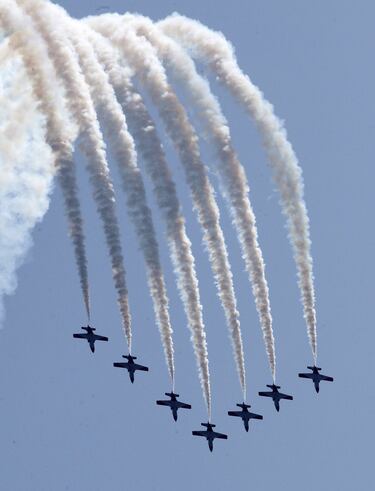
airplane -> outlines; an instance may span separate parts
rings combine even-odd
[[[251,419],[255,419],[262,420],[264,416],[257,414],[253,413],[248,410],[251,406],[247,404],[244,403],[240,404],[235,404],[243,410],[239,411],[228,411],[228,415],[231,416],[238,417],[242,418],[246,432],[250,431],[249,430],[249,420]]]
[[[177,411],[181,408],[190,409],[191,409],[191,405],[178,401],[179,394],[177,394],[172,391],[171,393],[165,393],[166,396],[170,397],[170,400],[157,400],[156,403],[158,405],[165,406],[169,406],[172,412],[173,417],[174,421],[177,421],[178,417]]]
[[[134,356],[130,355],[123,355],[122,357],[128,360],[128,362],[117,362],[113,363],[113,367],[125,368],[128,370],[131,383],[134,383],[134,375],[135,371],[139,370],[142,371],[149,371],[148,367],[140,365],[134,362],[134,360],[138,358]]]
[[[311,380],[313,381],[315,388],[316,392],[319,393],[319,383],[322,381],[327,381],[332,382],[334,381],[333,377],[323,375],[318,372],[322,369],[318,367],[314,366],[308,366],[307,368],[313,371],[311,372],[313,373],[300,373],[297,375],[301,378],[313,379]]]
[[[87,327],[83,326],[80,328],[86,331],[86,333],[75,333],[74,332],[73,337],[79,339],[85,339],[88,341],[90,348],[93,353],[95,352],[95,341],[108,341],[108,337],[102,336],[93,333],[97,329],[90,327],[88,324]]]
[[[206,438],[207,439],[209,448],[212,453],[213,449],[213,442],[215,438],[222,439],[226,439],[228,438],[226,434],[219,433],[213,430],[213,428],[217,426],[216,425],[209,422],[205,423],[201,423],[201,426],[203,426],[207,428],[207,430],[201,431],[192,431],[193,436],[201,436]]]
[[[292,400],[293,400],[293,397],[289,395],[279,392],[280,386],[278,386],[274,384],[266,386],[272,389],[272,391],[262,392],[258,392],[259,396],[270,397],[272,398],[276,409],[278,411],[280,410],[280,406],[279,402],[281,399]]]

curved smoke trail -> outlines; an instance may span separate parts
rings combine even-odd
[[[147,203],[146,195],[142,177],[137,164],[137,157],[133,139],[128,130],[125,116],[120,105],[117,100],[113,88],[109,82],[107,74],[99,63],[92,46],[77,27],[76,23],[68,17],[59,7],[54,7],[54,14],[62,24],[69,22],[67,26],[67,31],[79,58],[82,69],[91,90],[93,99],[102,117],[107,137],[111,141],[115,156],[122,176],[123,186],[127,196],[127,203],[130,216],[135,228],[146,263],[149,288],[153,300],[155,315],[160,332],[170,376],[173,382],[174,376],[174,355],[172,333],[169,314],[168,299],[159,256],[159,251],[151,213]],[[80,26],[84,31],[87,26]]]
[[[108,41],[94,31],[91,31],[88,36],[96,51],[99,59],[109,76],[110,83],[114,87],[116,94],[125,114],[132,134],[133,134],[140,152],[146,164],[147,170],[151,178],[158,205],[166,222],[168,243],[177,280],[177,284],[188,321],[189,328],[193,330],[195,325],[203,326],[202,310],[193,254],[191,248],[191,244],[186,232],[184,219],[182,215],[175,187],[155,125],[141,97],[132,84],[130,71],[119,65],[119,61],[115,51]]]
[[[69,47],[61,30],[56,24],[53,16],[44,2],[37,0],[18,0],[26,15],[30,17],[40,35],[46,44],[49,56],[63,82],[66,92],[67,105],[74,119],[79,124],[82,140],[82,148],[86,155],[90,179],[94,189],[94,196],[99,214],[102,220],[112,265],[112,272],[118,297],[118,302],[122,316],[124,330],[126,335],[129,348],[131,351],[131,320],[128,302],[128,298],[118,224],[115,209],[115,198],[113,186],[110,179],[108,165],[106,159],[105,146],[89,91],[74,54]]]
[[[87,317],[90,318],[90,305],[87,263],[82,219],[72,156],[73,150],[72,142],[75,137],[75,128],[67,118],[63,119],[59,114],[64,103],[59,93],[56,75],[49,63],[44,47],[33,34],[33,27],[29,21],[28,25],[19,8],[13,2],[6,10],[2,11],[2,22],[7,30],[14,33],[10,41],[15,52],[20,52],[29,77],[32,83],[35,98],[39,103],[39,109],[46,117],[46,141],[54,152],[55,164],[64,199],[65,210],[69,226],[69,232],[73,245]],[[30,37],[33,38],[33,47],[30,46]],[[27,26],[28,35],[24,32]],[[60,101],[56,104],[56,99]]]
[[[221,34],[213,32],[195,21],[178,16],[168,18],[155,26],[146,17],[107,15],[81,23],[71,20],[63,9],[43,0],[1,0],[0,24],[10,36],[0,44],[1,93],[0,136],[0,304],[4,293],[10,293],[15,287],[15,271],[30,242],[30,230],[47,210],[53,177],[57,174],[60,180],[86,309],[89,318],[90,308],[85,240],[72,156],[77,133],[86,157],[97,208],[103,224],[124,329],[130,352],[132,334],[126,282],[115,204],[114,190],[110,179],[104,142],[96,111],[103,117],[103,125],[119,164],[130,214],[146,261],[147,277],[172,382],[174,378],[173,346],[167,295],[152,218],[137,160],[135,144],[127,127],[126,114],[153,183],[157,201],[167,225],[167,237],[178,286],[187,316],[204,396],[210,420],[211,414],[211,392],[206,338],[194,261],[176,191],[154,123],[132,81],[135,76],[150,95],[179,154],[206,245],[215,281],[231,335],[239,378],[245,396],[245,368],[240,327],[232,276],[215,196],[200,156],[198,136],[168,80],[165,67],[171,68],[178,82],[184,86],[219,158],[218,167],[222,189],[238,234],[262,326],[272,373],[275,380],[275,360],[271,313],[264,264],[258,242],[255,218],[249,199],[246,175],[232,145],[228,124],[208,83],[198,75],[193,61],[186,52],[211,67],[218,80],[228,88],[254,119],[261,135],[280,191],[283,211],[287,217],[310,342],[315,362],[317,357],[316,316],[308,217],[303,195],[303,183],[298,162],[281,123],[260,91],[239,68],[231,46]],[[26,163],[27,152],[36,153],[38,158]]]
[[[124,17],[113,15],[106,15],[98,19],[89,19],[89,24],[111,40],[123,53],[127,62],[135,72],[149,92],[155,104],[171,138],[177,148],[184,168],[196,211],[204,232],[204,237],[210,257],[212,267],[223,305],[227,305],[229,295],[234,296],[231,274],[223,235],[219,223],[219,211],[215,201],[214,195],[199,154],[198,139],[188,120],[185,110],[178,100],[168,83],[163,69],[152,47],[146,42],[139,38],[124,25]],[[193,341],[204,395],[210,416],[210,386],[208,360],[205,333],[201,326],[195,326]],[[235,308],[231,314],[238,318],[238,313]]]
[[[245,172],[232,146],[229,128],[218,102],[211,92],[208,84],[196,71],[194,63],[184,50],[174,41],[165,35],[144,17],[136,17],[133,25],[137,28],[140,35],[144,35],[155,47],[160,58],[171,67],[180,84],[185,87],[192,104],[196,108],[206,130],[208,139],[212,141],[218,156],[218,169],[224,196],[227,200],[233,221],[235,225],[246,266],[253,287],[253,291],[263,333],[267,353],[272,375],[275,381],[276,360],[268,286],[265,275],[265,267],[257,236],[255,217],[248,195],[249,189]],[[233,342],[238,370],[240,375],[244,367],[241,333],[238,326],[237,330],[232,331]]]
[[[209,64],[220,82],[228,88],[253,118],[262,137],[264,146],[274,173],[274,178],[280,192],[283,211],[287,218],[290,239],[293,249],[298,275],[305,320],[307,324],[308,334],[315,363],[317,358],[317,343],[314,280],[313,276],[309,222],[306,206],[303,195],[303,187],[302,172],[292,146],[287,138],[286,131],[282,123],[273,112],[273,106],[265,100],[261,92],[241,70],[237,63],[233,48],[222,34],[210,30],[198,22],[181,16],[172,16],[157,24],[165,33],[175,39],[189,50],[195,58]]]
[[[45,143],[45,123],[38,110],[37,103],[27,82],[27,73],[22,60],[11,51],[10,36],[1,42],[0,88],[0,103],[1,107],[0,122],[0,282],[0,323],[4,317],[3,296],[13,294],[17,284],[16,272],[32,243],[31,232],[34,227],[44,216],[48,208],[54,174],[53,158],[50,150]],[[0,11],[0,27],[11,35]],[[30,154],[38,157],[30,160]]]

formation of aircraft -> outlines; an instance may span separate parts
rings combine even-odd
[[[165,406],[169,406],[172,412],[173,417],[174,421],[177,421],[178,417],[177,411],[182,408],[187,409],[191,409],[191,405],[189,404],[178,401],[179,394],[175,394],[173,391],[169,393],[165,393],[166,396],[170,397],[170,400],[157,400],[156,403],[158,405]]]
[[[108,337],[98,335],[93,332],[97,330],[96,329],[91,327],[88,324],[87,326],[83,326],[80,328],[86,331],[85,333],[77,333],[73,334],[73,337],[79,339],[86,339],[88,342],[92,353],[96,352],[95,351],[95,342],[98,341],[108,341]]]
[[[280,408],[280,404],[279,404],[281,399],[289,400],[293,400],[293,396],[281,393],[278,389],[282,388],[281,387],[274,384],[266,386],[273,390],[269,391],[261,392],[258,392],[259,396],[272,398],[276,409],[279,413]]]
[[[123,355],[121,356],[129,361],[125,362],[117,362],[113,363],[113,366],[116,367],[120,368],[124,368],[128,370],[129,376],[131,383],[134,383],[134,375],[135,371],[149,371],[148,367],[138,364],[133,361],[137,359],[137,357],[133,356],[129,354],[130,355]]]
[[[301,378],[305,378],[310,379],[313,381],[315,388],[316,392],[319,393],[319,385],[321,381],[326,381],[333,382],[334,380],[332,377],[324,375],[319,373],[321,370],[321,368],[314,366],[307,366],[308,369],[312,370],[312,373],[300,373],[297,375]]]
[[[236,417],[240,417],[243,421],[246,432],[250,431],[249,430],[249,423],[250,419],[255,419],[262,420],[264,416],[257,414],[253,413],[248,410],[251,406],[247,404],[243,403],[239,404],[235,404],[243,410],[239,411],[228,411],[228,415],[231,416]]]
[[[208,429],[201,431],[192,431],[193,436],[200,436],[206,438],[209,448],[212,453],[213,449],[213,441],[216,439],[227,439],[228,437],[226,434],[220,433],[213,430],[213,428],[217,426],[216,425],[209,422],[205,423],[201,423],[201,427],[202,425]]]
[[[164,393],[169,399],[156,401],[157,405],[170,407],[174,421],[178,421],[178,409],[191,409],[191,405],[187,403],[179,401],[179,394],[172,391]],[[192,431],[192,435],[206,438],[210,451],[213,452],[213,443],[215,439],[225,439],[229,438],[226,434],[217,432],[213,429],[217,426],[209,421],[201,424],[206,430]],[[263,420],[263,416],[249,411],[251,406],[244,402],[235,405],[242,410],[228,411],[228,415],[234,417],[238,417],[242,419],[246,432],[249,432],[249,423],[250,419]],[[137,357],[130,354],[121,356],[128,361],[124,362],[117,362],[113,363],[113,367],[123,368],[127,369],[131,383],[134,383],[134,375],[136,371],[149,371],[149,367],[135,363]],[[74,333],[73,337],[79,339],[86,339],[92,352],[95,353],[95,341],[108,341],[108,337],[95,334],[96,329],[88,325],[80,327],[85,333]],[[293,400],[293,396],[283,393],[278,390],[282,388],[274,383],[266,386],[272,390],[258,392],[259,396],[272,398],[277,411],[280,411],[280,399]],[[313,381],[316,392],[319,393],[319,385],[321,381],[326,381],[333,382],[333,378],[320,373],[321,368],[314,365],[307,367],[312,373],[299,373],[298,377],[309,379]]]

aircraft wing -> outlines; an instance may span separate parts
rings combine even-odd
[[[311,378],[313,378],[313,374],[311,373],[300,373],[297,375],[301,378],[313,379]]]
[[[251,419],[255,419],[262,420],[263,418],[263,416],[258,414],[252,413],[250,413],[250,415]]]
[[[228,411],[228,415],[231,416],[242,417],[242,413],[243,415],[242,411]]]
[[[143,371],[147,371],[149,370],[148,367],[137,364],[134,364],[134,369],[137,370]]]
[[[321,380],[326,381],[334,382],[332,381],[334,381],[333,377],[322,375],[320,375]]]
[[[75,338],[82,339],[87,339],[87,334],[83,333],[77,333],[73,334],[74,339]]]
[[[114,367],[125,368],[127,369],[128,367],[128,363],[126,362],[117,362],[113,363],[113,365]]]
[[[226,439],[229,437],[225,434],[220,433],[216,432],[213,432],[213,434],[214,438],[221,439]]]
[[[208,432],[206,431],[192,431],[192,433],[194,436],[198,436],[207,437]]]
[[[162,400],[157,400],[156,403],[158,405],[166,406],[170,406],[170,402],[172,401]]]
[[[191,405],[189,404],[177,401],[176,400],[178,408],[180,408],[191,409]]]
[[[293,396],[287,395],[288,394],[279,393],[280,398],[288,400],[293,400]]]
[[[100,341],[108,341],[108,337],[103,336],[99,335],[94,335],[94,339]]]
[[[258,396],[273,397],[273,392],[269,391],[270,392],[261,392],[257,393],[260,395]]]

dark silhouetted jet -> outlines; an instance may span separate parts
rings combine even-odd
[[[133,361],[138,358],[134,356],[130,355],[123,355],[122,357],[128,360],[127,362],[117,362],[113,363],[113,367],[125,368],[128,370],[130,379],[133,384],[134,382],[134,375],[135,371],[139,370],[142,371],[149,371],[148,367],[137,364]]]
[[[181,408],[190,409],[191,409],[191,405],[189,404],[178,401],[179,394],[175,394],[173,391],[170,393],[165,393],[166,396],[170,397],[170,400],[157,400],[156,403],[158,405],[165,406],[169,406],[172,412],[173,417],[174,421],[177,421],[178,417],[177,411]]]
[[[311,372],[313,373],[300,373],[297,375],[301,378],[313,379],[311,380],[313,381],[315,388],[316,392],[319,393],[319,385],[321,381],[326,381],[333,382],[334,380],[332,377],[323,375],[318,372],[322,369],[318,367],[314,366],[308,366],[307,368],[313,371]]]
[[[228,415],[231,416],[238,417],[242,418],[246,432],[250,431],[249,430],[249,420],[251,419],[255,419],[262,420],[263,416],[258,414],[252,413],[248,410],[251,406],[247,404],[244,403],[240,404],[235,404],[243,410],[239,411],[228,411]]]
[[[206,438],[208,443],[209,448],[212,453],[213,449],[213,443],[214,439],[218,438],[219,439],[226,439],[228,438],[226,434],[219,433],[213,430],[213,428],[217,426],[216,425],[209,422],[207,423],[201,423],[201,426],[203,426],[207,428],[207,430],[201,431],[192,431],[193,436],[201,436]]]
[[[272,391],[264,392],[259,392],[259,396],[270,397],[272,398],[276,409],[278,411],[280,410],[280,406],[279,402],[281,399],[292,400],[293,400],[293,397],[289,395],[280,392],[277,390],[281,387],[274,384],[266,386],[272,389]]]
[[[108,341],[108,337],[102,336],[93,333],[96,329],[91,327],[88,325],[87,327],[83,326],[80,328],[86,331],[86,333],[77,333],[73,334],[73,337],[79,339],[85,339],[88,341],[90,348],[93,353],[95,352],[95,341]]]

